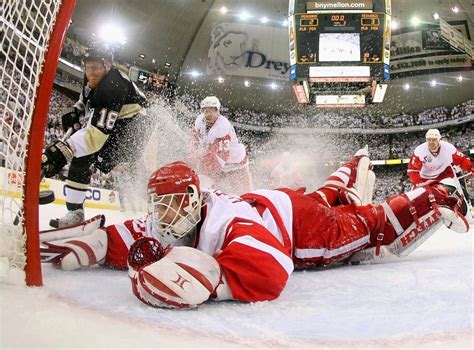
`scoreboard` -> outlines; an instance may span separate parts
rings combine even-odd
[[[310,90],[308,83],[374,82],[382,81],[389,78],[390,41],[391,34],[390,25],[390,10],[382,0],[359,0],[368,8],[362,11],[350,10],[344,10],[345,1],[332,2],[328,1],[290,1],[289,23],[290,69],[290,78],[295,82],[311,92],[325,89],[325,86],[312,85]],[[326,8],[335,4],[341,7],[335,10]],[[352,7],[357,0],[347,1]],[[299,88],[301,97],[301,88],[296,86],[295,91]]]
[[[320,62],[348,62],[381,63],[383,55],[383,49],[380,43],[383,42],[383,28],[384,14],[375,13],[365,14],[345,14],[299,14],[295,16],[296,34],[296,62],[299,64],[310,64]]]

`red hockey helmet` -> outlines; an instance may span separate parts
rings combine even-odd
[[[152,226],[154,230],[167,241],[171,239],[180,239],[191,233],[194,228],[201,219],[201,214],[202,196],[199,189],[199,178],[195,171],[183,162],[177,161],[166,165],[155,171],[150,177],[148,183],[148,210],[150,214]]]

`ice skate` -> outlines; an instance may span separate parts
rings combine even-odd
[[[76,209],[78,210],[68,211],[66,215],[61,218],[54,219],[50,220],[49,226],[56,228],[64,228],[81,224],[84,220],[84,210],[82,209]]]

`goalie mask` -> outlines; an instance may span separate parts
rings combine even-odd
[[[149,179],[148,184],[148,211],[150,215],[153,230],[161,236],[167,241],[180,239],[191,233],[201,218],[201,212],[202,198],[199,188],[199,179],[195,171],[183,162],[179,161],[165,165],[154,172]]]

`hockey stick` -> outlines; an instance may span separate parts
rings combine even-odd
[[[55,198],[54,192],[49,190],[44,190],[46,191],[40,191],[39,198],[39,204],[41,205],[48,204],[54,202]],[[13,225],[17,226],[19,224],[23,214],[22,213],[21,208],[16,215],[14,220],[13,221]],[[73,127],[69,127],[64,136],[61,139],[62,142],[65,142],[71,135],[73,131]],[[41,182],[45,176],[45,172],[43,168],[42,167],[40,174],[40,181],[38,182]]]
[[[472,175],[472,172],[469,172],[462,175],[463,176],[458,176],[457,179],[459,180],[461,179]]]

